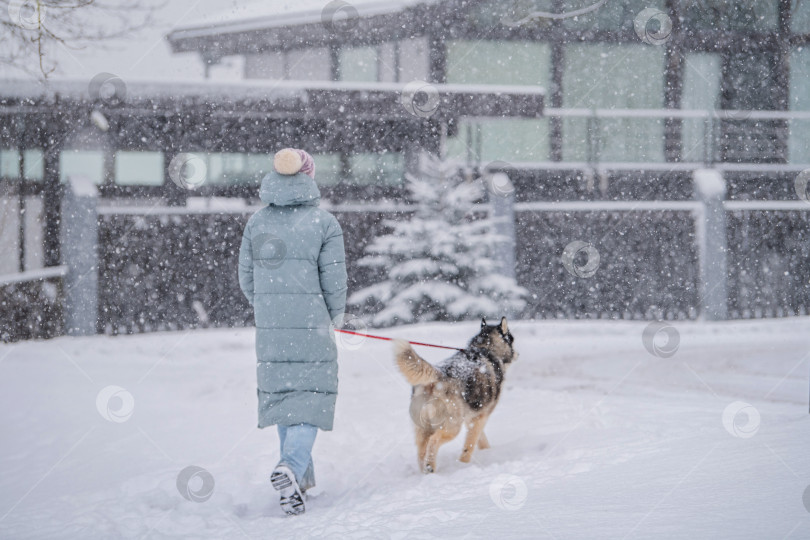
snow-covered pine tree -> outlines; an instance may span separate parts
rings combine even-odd
[[[429,321],[455,321],[485,316],[498,317],[507,313],[516,314],[525,307],[526,289],[518,286],[515,280],[501,274],[496,256],[498,243],[506,239],[494,233],[493,220],[472,211],[478,207],[484,214],[487,207],[475,204],[485,198],[486,192],[481,180],[466,180],[459,172],[457,166],[425,154],[420,160],[419,175],[405,177],[415,211],[410,220],[390,220],[385,224],[392,229],[391,233],[374,239],[359,264],[376,269],[386,277],[383,281],[354,293],[349,299],[349,304],[373,313],[370,322],[376,326]]]

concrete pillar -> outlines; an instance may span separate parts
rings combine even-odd
[[[485,179],[489,193],[488,197],[491,205],[495,231],[500,236],[505,237],[504,241],[500,242],[497,257],[502,265],[501,271],[502,275],[512,278],[516,278],[516,258],[515,251],[516,247],[515,216],[514,206],[515,200],[515,189],[508,175],[502,172],[488,174]]]
[[[694,172],[695,197],[703,204],[703,215],[697,218],[696,228],[699,253],[700,275],[700,310],[703,319],[710,321],[728,319],[727,276],[727,243],[725,210],[723,204],[726,193],[726,185],[721,173],[715,169],[699,169]]]
[[[92,335],[96,333],[98,310],[98,233],[97,210],[98,192],[96,187],[88,178],[69,178],[65,187],[62,205],[62,227],[61,250],[63,264],[69,268],[64,280],[65,292],[65,328],[68,335]]]

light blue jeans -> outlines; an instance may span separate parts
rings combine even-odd
[[[279,465],[286,465],[294,474],[301,490],[306,490],[315,486],[314,469],[311,454],[318,428],[313,425],[304,423],[290,426],[277,425],[280,442],[280,458]]]

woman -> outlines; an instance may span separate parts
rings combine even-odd
[[[305,511],[303,492],[315,485],[311,452],[318,429],[332,430],[337,389],[337,351],[331,325],[334,320],[338,325],[344,314],[347,285],[343,237],[341,227],[333,215],[319,208],[320,193],[314,180],[315,166],[312,157],[303,150],[283,149],[274,156],[274,169],[262,181],[259,198],[268,205],[251,216],[244,231],[239,257],[239,285],[255,311],[259,429],[277,424],[280,441],[281,458],[270,478],[273,487],[280,492],[282,509],[289,514],[299,514]]]

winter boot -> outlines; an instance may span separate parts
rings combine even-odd
[[[271,475],[271,484],[280,494],[280,507],[289,515],[297,515],[305,512],[304,496],[298,484],[292,471],[285,465],[282,464],[277,466]]]

